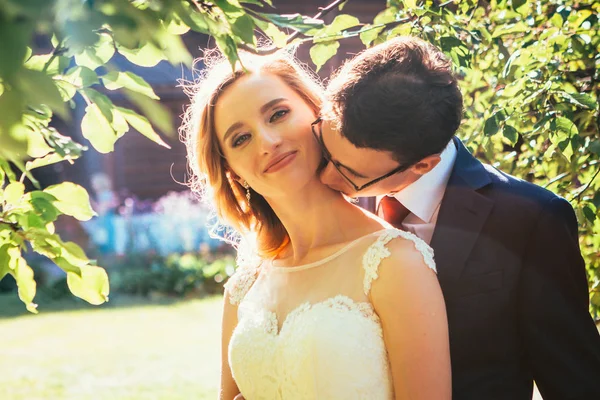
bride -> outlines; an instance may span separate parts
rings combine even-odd
[[[280,53],[272,56],[243,56],[243,63],[232,72],[231,65],[222,60],[207,68],[207,74],[194,88],[182,129],[193,174],[193,187],[214,205],[221,221],[233,228],[246,240],[251,240],[257,260],[241,256],[239,268],[226,285],[223,314],[220,399],[272,399],[451,399],[451,379],[448,331],[444,301],[436,276],[432,250],[413,234],[391,228],[388,224],[351,203],[319,181],[318,171],[323,161],[323,154],[311,128],[318,116],[322,100],[322,89],[312,75],[302,69],[290,55]]]

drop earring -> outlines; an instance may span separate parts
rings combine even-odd
[[[251,199],[250,187],[247,181],[243,181],[245,182],[241,185],[246,189],[246,197],[249,204]]]

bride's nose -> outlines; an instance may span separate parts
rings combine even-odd
[[[261,150],[265,153],[270,153],[278,148],[282,143],[283,139],[280,133],[273,129],[263,128],[259,131],[258,135],[261,147]]]

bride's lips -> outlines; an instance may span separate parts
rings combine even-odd
[[[267,165],[263,172],[264,173],[272,173],[277,171],[283,168],[292,162],[296,158],[297,151],[291,151],[282,154],[272,159]]]

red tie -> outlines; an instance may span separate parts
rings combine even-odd
[[[377,215],[383,218],[388,222],[398,229],[402,229],[402,223],[406,217],[410,214],[410,210],[409,210],[401,203],[395,198],[387,196],[384,196],[380,201],[377,211]]]

